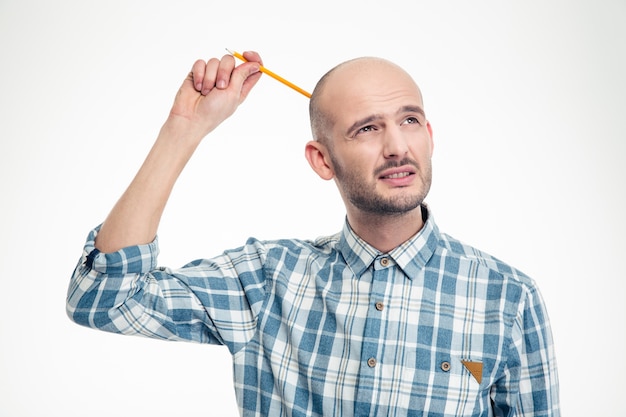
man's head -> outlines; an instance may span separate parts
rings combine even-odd
[[[364,214],[385,215],[398,215],[417,209],[429,191],[431,181],[432,131],[424,113],[421,93],[415,82],[403,69],[388,61],[377,58],[359,58],[341,64],[331,70],[321,78],[313,92],[310,103],[311,126],[314,140],[307,144],[306,156],[313,169],[324,179],[335,179],[349,214],[355,210]]]

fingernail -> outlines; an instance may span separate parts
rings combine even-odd
[[[226,86],[226,82],[223,80],[219,80],[217,84],[217,87],[221,89],[225,88]]]

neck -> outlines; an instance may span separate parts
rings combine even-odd
[[[365,213],[354,210],[348,212],[348,221],[351,227],[358,236],[378,250],[383,253],[389,252],[409,239],[422,229],[424,222],[422,214],[422,207],[419,206],[415,209],[406,213],[387,215]]]

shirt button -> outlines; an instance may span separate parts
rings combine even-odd
[[[449,362],[445,361],[441,363],[441,368],[444,372],[448,372],[450,370],[451,366]]]
[[[381,302],[376,302],[375,305],[376,310],[381,311],[384,309],[384,304]]]
[[[380,262],[381,262],[381,265],[385,267],[389,265],[389,259],[387,257],[383,257],[385,258],[382,258]]]
[[[367,362],[368,366],[372,368],[376,366],[377,362],[375,358],[371,357],[373,358],[369,358]]]

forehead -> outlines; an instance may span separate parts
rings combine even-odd
[[[346,118],[358,118],[368,114],[381,114],[393,112],[403,106],[418,106],[423,108],[423,102],[420,90],[409,74],[399,67],[391,62],[375,58],[363,58],[354,61],[350,61],[336,68],[328,78],[323,90],[321,104],[336,121]]]

